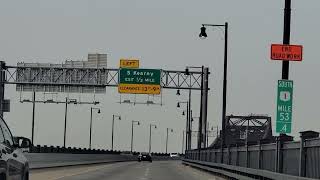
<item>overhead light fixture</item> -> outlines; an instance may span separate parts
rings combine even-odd
[[[185,71],[185,75],[190,75],[189,68],[186,68]]]
[[[180,89],[178,89],[176,95],[178,95],[179,97],[180,93]]]
[[[147,100],[147,104],[154,104],[154,102],[149,100],[148,102]]]
[[[131,103],[131,101],[129,100],[124,100],[123,103]]]
[[[199,35],[199,36],[201,39],[205,39],[207,36],[206,29],[203,25],[200,29],[201,31]]]

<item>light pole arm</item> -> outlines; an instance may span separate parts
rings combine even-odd
[[[219,24],[202,24],[202,26],[206,26],[217,27],[224,27],[227,25]]]

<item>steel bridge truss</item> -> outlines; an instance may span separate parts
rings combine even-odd
[[[81,93],[87,93],[91,92],[98,93],[105,93],[106,86],[117,87],[118,85],[118,73],[119,69],[91,68],[80,68],[58,67],[36,67],[7,66],[4,68],[5,76],[4,84],[17,84],[16,91],[30,91],[53,92],[79,92],[79,88],[81,88]],[[187,74],[183,71],[178,71],[162,70],[161,77],[161,88],[185,89],[201,90],[201,84],[202,72],[191,71]]]

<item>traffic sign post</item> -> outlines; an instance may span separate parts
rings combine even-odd
[[[271,47],[271,59],[274,60],[292,61],[302,61],[303,51],[303,46],[299,45],[290,45],[276,44],[272,44]]]
[[[119,70],[119,82],[118,89],[119,93],[138,94],[160,94],[161,92],[161,85],[160,87],[161,79],[161,70],[157,69],[135,69],[123,68]]]
[[[283,133],[288,134],[286,133],[291,133],[292,117],[292,108],[293,88],[293,81],[289,80],[278,80],[278,84],[277,103],[277,111],[276,128],[276,132],[279,133]]]

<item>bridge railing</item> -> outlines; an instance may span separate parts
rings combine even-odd
[[[263,170],[290,175],[303,177],[316,178],[320,178],[320,142],[319,133],[312,131],[301,132],[301,141],[286,141],[279,136],[275,143],[264,144],[260,142],[256,145],[247,145],[239,146],[235,145],[223,148],[215,149],[200,149],[190,150],[186,152],[186,159],[204,162],[208,162],[229,165],[236,167],[240,167]]]

